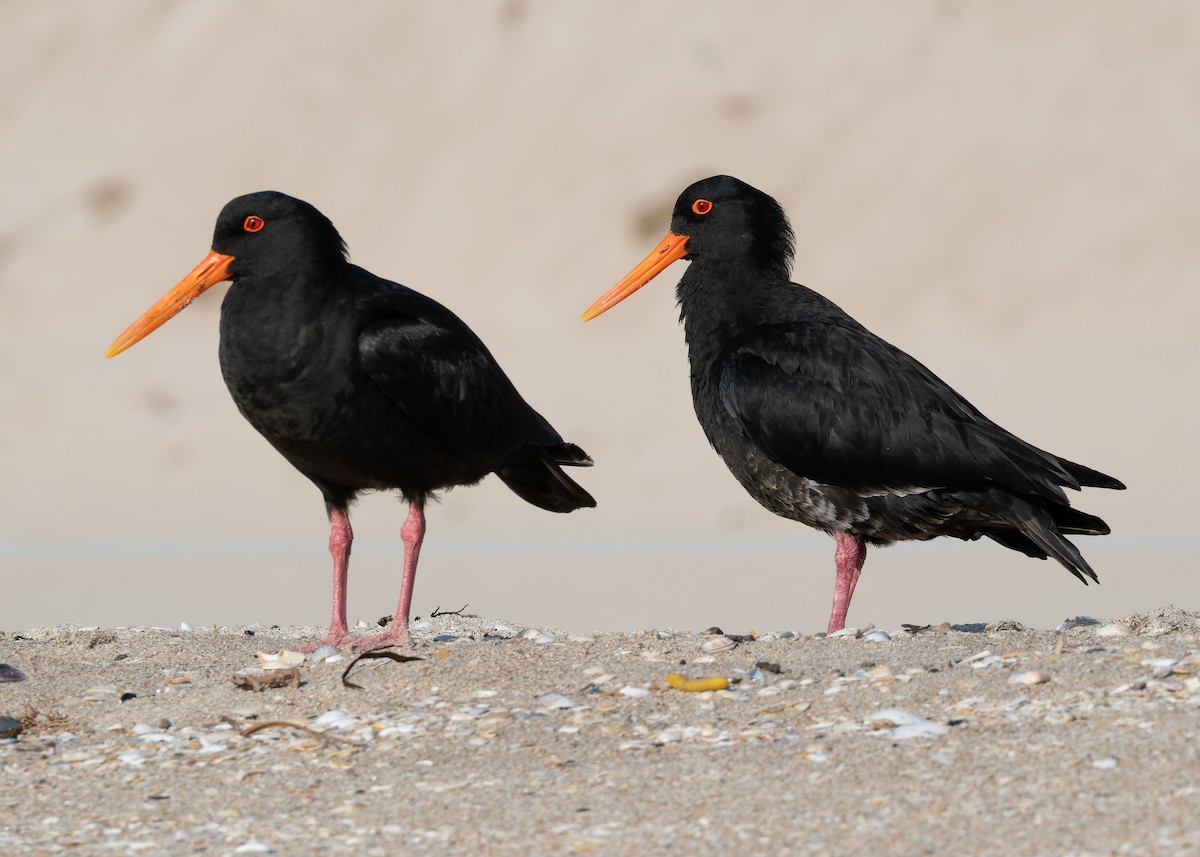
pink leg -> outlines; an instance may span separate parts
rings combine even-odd
[[[831,633],[843,629],[848,610],[866,555],[865,537],[835,532],[836,548],[835,555],[836,577],[833,603],[827,631]]]
[[[327,644],[342,646],[348,639],[346,601],[349,559],[353,538],[353,533],[346,510],[334,507],[330,511],[330,519],[331,527],[329,541],[329,550],[333,560],[334,570],[334,586],[331,618],[328,632],[324,638],[300,647],[304,651],[310,651]]]
[[[409,620],[418,559],[426,528],[425,518],[423,513],[424,497],[418,497],[411,502],[406,520],[401,530],[401,534],[405,547],[405,555],[400,596],[394,618],[387,632],[381,635],[356,641],[355,648],[362,650],[397,645],[411,645],[409,637]]]

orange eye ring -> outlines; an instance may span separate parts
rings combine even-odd
[[[259,231],[265,226],[265,221],[260,217],[254,215],[250,215],[244,220],[243,227],[246,232],[254,233]]]
[[[713,209],[713,203],[706,199],[696,199],[692,205],[691,208],[694,213],[702,216],[707,214]]]

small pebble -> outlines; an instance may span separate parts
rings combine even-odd
[[[5,663],[0,663],[0,683],[13,682],[18,682],[26,679],[26,675],[18,668]]]
[[[23,727],[21,720],[6,716],[0,716],[0,740],[5,739],[15,739],[20,733]]]
[[[1111,770],[1116,768],[1118,764],[1118,759],[1111,757],[1104,758],[1093,761],[1093,767],[1102,770]]]

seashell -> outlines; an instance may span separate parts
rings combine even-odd
[[[701,645],[701,650],[707,654],[714,654],[729,651],[735,648],[739,644],[735,641],[725,636],[716,636],[706,639]]]
[[[282,670],[303,664],[306,658],[303,653],[285,649],[275,653],[256,652],[256,654],[263,670]]]
[[[875,630],[863,636],[864,641],[877,642],[887,642],[892,640],[891,634],[883,630]]]
[[[18,668],[5,663],[0,663],[0,683],[15,682],[26,680],[26,675]]]
[[[1050,676],[1044,673],[1036,671],[1027,671],[1012,675],[1008,680],[1008,683],[1019,685],[1031,685],[1044,683],[1050,681]]]
[[[555,693],[547,693],[538,697],[536,701],[540,705],[544,707],[562,709],[567,709],[576,707],[576,703],[569,698],[561,694]]]
[[[325,644],[320,646],[311,652],[308,657],[308,662],[313,665],[329,660],[338,655],[340,651],[337,646],[329,644]]]
[[[934,722],[923,717],[901,709],[892,708],[881,711],[869,718],[868,725],[875,729],[892,729],[891,736],[896,739],[903,739],[926,736],[936,736],[948,733],[951,729],[947,725]]]
[[[313,720],[313,725],[318,726],[327,726],[347,719],[349,716],[345,711],[338,709],[333,709],[325,712]]]
[[[651,696],[651,691],[646,688],[635,686],[624,686],[618,693],[623,696],[634,698],[643,698]]]
[[[984,650],[975,654],[962,659],[962,660],[955,662],[954,666],[960,666],[982,660],[993,656],[992,650]]]
[[[860,629],[853,627],[845,627],[837,631],[828,634],[827,636],[831,638],[844,637],[852,637],[856,638],[860,636]]]
[[[1131,632],[1128,627],[1118,624],[1107,624],[1096,628],[1094,632],[1097,636],[1106,637],[1122,637],[1129,636]]]

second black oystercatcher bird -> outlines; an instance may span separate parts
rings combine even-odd
[[[795,240],[784,211],[773,198],[737,179],[718,175],[692,184],[676,201],[669,233],[653,252],[581,316],[587,322],[629,296],[678,258],[691,261],[676,291],[688,347],[694,409],[709,441],[744,488],[766,509],[834,535],[836,579],[828,632],[842,629],[868,546],[946,536],[970,540],[985,536],[1034,558],[1053,557],[1084,583],[1099,578],[1065,534],[1103,535],[1111,531],[1102,519],[1071,507],[1062,487],[1125,488],[1119,480],[1032,446],[995,424],[918,361],[870,332],[828,299],[790,280]]]
[[[240,412],[279,452],[322,491],[331,524],[329,545],[334,567],[333,613],[327,637],[315,644],[356,642],[360,647],[409,643],[408,621],[418,558],[425,531],[424,504],[436,491],[476,483],[492,472],[527,503],[559,513],[596,505],[592,497],[562,471],[562,466],[590,466],[592,461],[581,448],[568,442],[523,399],[479,338],[456,315],[432,299],[349,263],[344,242],[331,222],[310,204],[277,192],[258,192],[233,199],[219,214],[209,256],[115,340],[107,353],[110,358],[142,339],[217,282],[232,280],[221,310],[219,357],[225,382]],[[355,641],[348,635],[345,598],[352,533],[348,511],[357,494],[370,490],[399,490],[410,507],[401,531],[405,549],[401,594],[392,625],[380,636]]]

